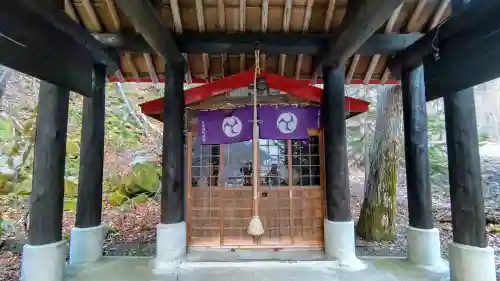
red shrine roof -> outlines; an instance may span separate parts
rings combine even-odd
[[[185,91],[185,105],[194,104],[225,93],[228,93],[230,90],[249,86],[253,84],[254,80],[254,71],[250,70],[220,79]],[[310,85],[308,81],[298,80],[267,72],[260,74],[265,78],[269,88],[276,89],[294,96],[302,100],[313,103],[321,104],[321,98],[323,90],[314,86]],[[164,98],[160,98],[146,102],[140,105],[142,112],[147,115],[156,118],[163,113]],[[363,100],[349,97],[345,97],[345,104],[346,112],[353,113],[367,112],[369,103]]]

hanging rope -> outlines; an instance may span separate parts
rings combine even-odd
[[[257,114],[257,79],[260,74],[260,68],[259,59],[260,53],[258,49],[256,49],[255,54],[255,68],[254,75],[253,96],[252,94],[253,102],[253,127],[252,156],[252,180],[253,202],[253,216],[249,224],[248,233],[254,237],[262,235],[264,232],[262,224],[259,217],[258,190],[260,179],[259,142],[259,122]]]

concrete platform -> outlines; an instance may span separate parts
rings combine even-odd
[[[154,258],[122,257],[108,257],[92,264],[76,266],[69,265],[67,268],[65,281],[176,281],[203,281],[207,280],[224,281],[328,281],[415,281],[444,281],[449,280],[448,273],[434,273],[418,267],[403,259],[391,258],[367,258],[361,259],[368,265],[365,270],[352,272],[339,270],[335,261],[319,261],[315,260],[303,261],[242,261],[238,262],[210,261],[201,262],[197,261],[183,261],[169,271],[155,274],[154,269]]]
[[[186,260],[192,262],[233,262],[256,261],[321,261],[327,259],[324,250],[320,248],[316,249],[299,249],[295,248],[287,249],[281,249],[278,251],[271,249],[262,249],[242,250],[219,248],[221,249],[213,248],[190,248]]]

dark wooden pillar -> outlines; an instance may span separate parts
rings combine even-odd
[[[331,221],[351,221],[350,202],[350,194],[348,180],[348,169],[346,139],[346,130],[345,119],[346,115],[344,101],[345,97],[344,90],[344,67],[333,68],[326,66],[323,69],[324,88],[321,107],[321,114],[324,139],[325,186],[326,200],[326,211],[327,219]]]
[[[76,219],[75,226],[81,228],[97,226],[101,224],[102,204],[102,187],[103,171],[105,122],[105,96],[106,66],[97,64],[94,68],[92,97],[84,97],[81,141],[80,154],[80,162],[78,195]]]
[[[65,162],[69,95],[69,90],[61,88],[46,82],[42,81],[40,85],[39,95],[38,110],[36,125],[35,150],[32,193],[30,199],[31,203],[31,207],[29,219],[29,230],[28,237],[30,245],[42,245],[57,242],[62,240],[62,221],[63,207]]]
[[[473,87],[454,93],[447,94],[444,98],[444,102],[449,172],[449,179],[452,215],[453,237],[453,241],[457,243],[474,246],[483,247],[487,246],[485,223],[484,202],[481,175],[477,130],[475,104]]]
[[[402,75],[403,102],[404,122],[405,148],[407,183],[409,218],[409,225],[416,228],[425,229],[429,229],[433,228],[432,202],[430,181],[429,174],[428,141],[426,101],[424,75],[424,69],[422,65],[412,70],[403,70]]]
[[[453,241],[462,244],[480,247],[487,247],[487,242],[485,225],[484,202],[481,175],[477,130],[476,114],[473,87],[453,93],[444,94],[444,102],[448,158],[449,180],[452,215]],[[470,1],[468,0],[452,0],[452,13],[457,15]]]
[[[184,72],[183,65],[166,65],[166,67],[164,115],[163,121],[164,125],[163,143],[162,176],[161,211],[161,223],[166,224],[183,222],[185,217],[184,167],[184,140],[184,92],[183,88]]]

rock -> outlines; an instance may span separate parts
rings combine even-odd
[[[27,240],[23,239],[24,240],[12,239],[6,239],[2,241],[0,249],[3,251],[9,251],[15,253],[22,253],[23,246],[27,243]]]

